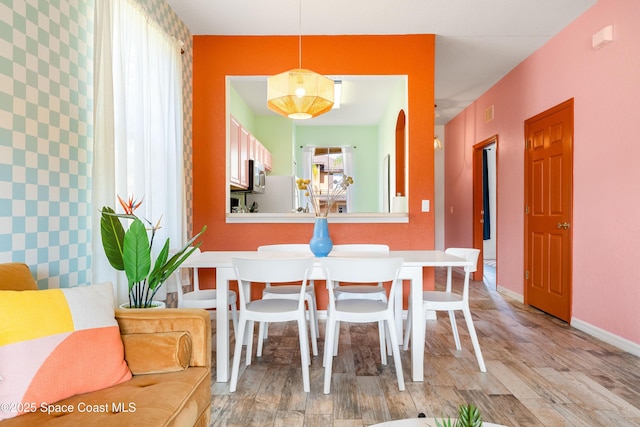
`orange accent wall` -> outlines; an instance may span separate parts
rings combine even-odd
[[[226,154],[225,75],[272,75],[298,66],[298,36],[194,36],[193,83],[193,212],[194,230],[208,225],[201,250],[255,250],[259,245],[273,243],[302,243],[311,238],[312,224],[229,224],[225,223],[226,189]],[[339,75],[408,74],[409,105],[407,119],[409,145],[408,154],[409,176],[408,188],[409,200],[409,224],[330,224],[330,233],[334,243],[386,243],[393,249],[434,249],[434,214],[421,212],[421,200],[434,200],[433,147],[434,117],[434,71],[435,35],[355,36],[305,36],[302,40],[302,66],[323,74]],[[427,286],[433,283],[433,273],[426,269],[424,282]]]

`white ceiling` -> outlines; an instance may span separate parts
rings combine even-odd
[[[597,0],[349,0],[326,0],[320,1],[298,0],[166,0],[195,35],[328,35],[397,34],[436,34],[435,87],[436,125],[443,125],[486,91],[517,65],[595,3]],[[366,104],[373,104],[370,98]],[[266,88],[264,99],[266,105]]]

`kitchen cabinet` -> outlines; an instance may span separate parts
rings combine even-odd
[[[271,170],[271,154],[269,151],[255,136],[251,135],[250,152],[250,158],[264,166],[266,170]]]
[[[263,163],[265,167],[266,170],[270,171],[272,168],[272,156],[270,152],[266,147],[262,146],[263,150],[262,159],[263,157]]]
[[[230,182],[230,186],[239,189],[248,189],[248,162],[250,154],[250,133],[231,115],[230,122],[230,139],[229,144],[230,174],[229,178]]]
[[[253,135],[234,117],[230,115],[230,138],[229,145],[230,173],[229,178],[231,187],[235,189],[247,189],[249,184],[249,179],[248,160],[253,160],[264,165],[266,170],[271,170],[272,164],[272,156],[268,149]]]
[[[231,186],[240,186],[240,131],[241,125],[231,115],[230,124],[229,158],[229,177]]]
[[[249,184],[249,178],[248,161],[250,158],[250,134],[246,128],[242,127],[240,129],[240,157],[239,161],[240,175],[240,186],[243,188],[248,188]]]

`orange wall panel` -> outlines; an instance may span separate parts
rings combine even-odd
[[[230,75],[273,75],[298,66],[298,36],[194,36],[193,85],[193,210],[194,230],[208,225],[201,250],[252,250],[263,244],[276,243],[301,243],[310,240],[313,224],[229,224],[225,223],[226,189],[226,149],[225,76]],[[408,75],[409,106],[407,116],[409,146],[408,153],[409,175],[408,189],[409,199],[409,224],[330,224],[330,233],[334,243],[347,243],[360,242],[388,244],[393,249],[434,249],[434,214],[420,212],[421,200],[434,200],[433,152],[434,112],[434,69],[435,35],[395,35],[389,36],[305,36],[302,40],[302,66],[323,74],[339,75],[350,74],[358,75],[389,74]],[[425,272],[426,283],[433,283],[432,271]]]

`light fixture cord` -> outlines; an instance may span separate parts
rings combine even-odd
[[[302,8],[301,6],[302,0],[299,0],[299,67],[297,68],[301,69],[302,67],[302,50],[301,46],[302,34]]]

